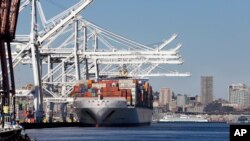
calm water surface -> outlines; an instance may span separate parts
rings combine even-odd
[[[84,127],[80,128],[76,127],[63,128],[31,129],[24,131],[29,135],[31,139],[35,139],[38,141],[229,141],[229,125],[224,123],[155,123],[150,126],[136,127],[109,127],[111,128],[103,127],[99,128],[89,127]]]

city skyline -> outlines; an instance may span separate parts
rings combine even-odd
[[[250,51],[248,47],[250,35],[250,20],[248,14],[250,11],[250,1],[245,0],[239,1],[226,0],[216,1],[200,1],[196,0],[186,1],[170,1],[160,0],[156,2],[152,1],[120,1],[111,0],[107,1],[95,1],[83,11],[83,16],[87,19],[102,27],[135,41],[150,45],[161,42],[163,40],[168,38],[173,34],[177,32],[179,36],[177,40],[170,44],[167,48],[175,47],[180,42],[184,47],[180,50],[182,56],[185,61],[183,65],[173,66],[165,66],[170,71],[191,72],[193,76],[185,78],[155,77],[150,77],[150,81],[155,91],[159,91],[161,87],[170,87],[175,93],[179,93],[193,95],[200,95],[200,76],[205,75],[210,75],[214,77],[214,93],[215,99],[221,98],[228,99],[228,86],[234,83],[241,83],[250,84],[250,78],[248,62],[250,58],[248,52]],[[77,0],[67,1],[56,5],[51,2],[58,3],[57,0],[53,0],[49,3],[45,1],[47,9],[45,12],[47,18],[51,17],[53,12],[57,12],[78,1]],[[23,21],[30,20],[22,13],[19,18],[19,25],[17,30],[17,34],[25,34],[29,32],[29,25]],[[19,80],[24,80],[24,84],[27,82],[33,82],[33,79],[28,76],[22,75],[30,71],[28,66],[25,70],[20,70],[22,74],[16,74],[16,83]],[[31,9],[27,8],[24,12],[29,13]]]

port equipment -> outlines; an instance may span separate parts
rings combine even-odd
[[[130,77],[144,78],[150,76],[184,77],[192,75],[188,72],[181,73],[176,71],[169,71],[163,66],[181,64],[184,62],[179,51],[182,45],[178,44],[173,48],[165,48],[177,38],[177,34],[174,34],[169,38],[153,46],[145,45],[116,34],[103,28],[84,18],[81,14],[94,0],[80,0],[74,5],[50,19],[46,18],[41,0],[22,0],[19,12],[21,12],[27,7],[31,7],[32,11],[31,18],[31,30],[29,35],[18,35],[15,40],[16,42],[12,45],[16,48],[12,54],[13,58],[13,67],[23,64],[32,64],[32,68],[34,79],[34,90],[36,117],[37,121],[41,121],[42,117],[43,98],[67,98],[72,91],[74,86],[79,80],[90,79],[97,79],[101,77],[120,75],[120,71],[123,66],[126,66],[126,75]],[[40,22],[36,21],[40,18]]]
[[[0,49],[1,71],[1,77],[2,77],[0,85],[1,105],[1,124],[4,128],[4,124],[5,118],[9,118],[11,117],[14,121],[15,119],[15,85],[13,69],[12,62],[12,58],[11,47],[10,43],[15,37],[16,28],[18,16],[19,12],[20,0],[0,0]],[[9,115],[13,115],[13,117],[11,116]]]

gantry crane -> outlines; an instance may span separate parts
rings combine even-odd
[[[119,75],[119,69],[126,64],[127,73],[126,75],[134,77],[161,76],[190,76],[190,73],[168,72],[155,72],[153,71],[165,64],[170,65],[183,63],[179,50],[182,44],[178,44],[175,48],[165,49],[165,47],[173,41],[178,35],[174,34],[169,38],[156,47],[149,46],[133,41],[109,31],[96,25],[82,17],[80,14],[87,6],[91,4],[93,0],[81,0],[77,3],[54,17],[48,20],[43,12],[42,5],[39,0],[22,0],[19,12],[29,5],[32,7],[31,30],[30,35],[25,35],[17,36],[15,44],[12,45],[17,48],[13,54],[13,66],[15,67],[20,64],[32,64],[34,79],[34,94],[36,103],[35,107],[36,111],[36,118],[38,122],[42,117],[42,113],[43,95],[48,95],[53,98],[57,98],[68,97],[68,96],[72,90],[72,86],[81,79],[95,79],[101,77]],[[42,76],[40,70],[47,65],[47,72]],[[39,13],[41,24],[38,27],[37,19]]]
[[[13,116],[13,120],[15,120],[15,85],[13,69],[12,62],[12,56],[10,43],[15,37],[16,28],[19,11],[20,0],[0,0],[0,57],[1,63],[2,79],[0,87],[1,101],[1,115],[2,127],[4,127],[5,115],[6,117],[12,114]],[[9,69],[9,74],[8,72]]]

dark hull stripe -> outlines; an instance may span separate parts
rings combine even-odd
[[[150,124],[150,122],[140,123],[126,123],[110,124],[89,124],[76,122],[72,123],[67,123],[60,122],[56,123],[24,123],[20,124],[22,125],[24,129],[32,129],[49,128],[66,127],[125,127],[142,126],[149,126]]]
[[[144,126],[148,126],[152,123],[151,122],[148,122],[144,123],[115,123],[107,124],[109,123],[105,124],[106,123],[98,124],[91,124],[81,123],[82,126],[87,127],[129,127]]]

